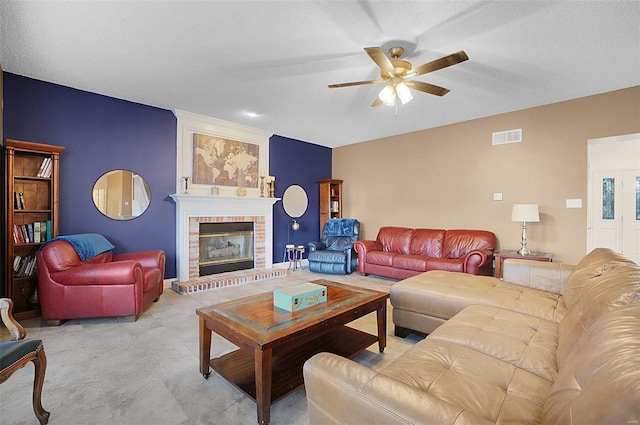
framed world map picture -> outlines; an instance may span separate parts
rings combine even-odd
[[[260,145],[242,142],[204,134],[193,133],[193,163],[192,180],[193,184],[257,188],[259,183]]]

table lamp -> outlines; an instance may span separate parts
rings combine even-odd
[[[540,222],[538,207],[538,204],[514,204],[512,211],[511,221],[521,222],[522,233],[521,240],[521,249],[517,251],[520,255],[526,256],[531,253],[526,246],[526,226],[527,222]]]

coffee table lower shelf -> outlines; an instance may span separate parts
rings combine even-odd
[[[272,364],[272,375],[271,404],[303,386],[303,363],[318,352],[330,352],[349,359],[378,341],[378,337],[346,326],[335,331],[329,332],[317,338],[302,345],[292,347],[288,345],[282,350],[274,349]],[[253,353],[246,350],[240,349],[210,360],[210,366],[219,374],[243,392],[256,401],[256,391],[254,357]]]

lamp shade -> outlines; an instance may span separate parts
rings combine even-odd
[[[540,221],[538,208],[538,204],[514,204],[512,210],[511,221],[522,222],[538,222]]]
[[[389,106],[395,106],[396,94],[394,87],[391,85],[386,85],[381,91],[378,96],[378,98],[382,101],[384,105]]]
[[[405,83],[402,82],[396,85],[396,91],[397,95],[400,99],[403,105],[407,103],[413,99],[413,97],[410,92],[410,90]]]

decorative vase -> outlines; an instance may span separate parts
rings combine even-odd
[[[33,308],[37,308],[38,307],[40,303],[39,302],[38,289],[36,286],[32,292],[28,290],[30,288],[26,287],[23,287],[21,291],[23,295],[26,299],[28,305]],[[25,292],[26,289],[26,294]],[[28,293],[31,292],[30,294]]]
[[[182,177],[182,185],[183,193],[185,194],[189,194],[189,190],[191,185],[191,180],[189,176],[186,176]]]

